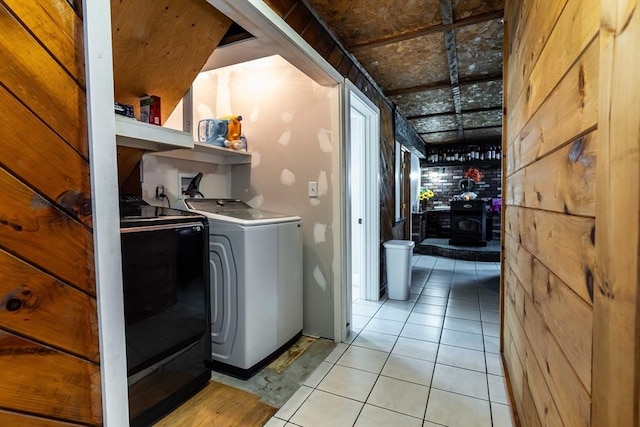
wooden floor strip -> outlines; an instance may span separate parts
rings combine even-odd
[[[261,427],[277,412],[277,408],[272,407],[260,401],[259,396],[216,382],[211,382],[201,391],[157,423],[155,427],[197,427],[202,426],[231,427],[243,426],[250,427]]]
[[[283,354],[268,365],[268,368],[277,373],[281,373],[301,356],[317,339],[312,337],[305,336],[301,336],[299,340],[286,350]]]

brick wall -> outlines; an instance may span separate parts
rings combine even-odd
[[[459,181],[463,178],[468,166],[458,165],[460,166],[447,166],[421,167],[421,187],[426,187],[432,189],[436,196],[431,200],[430,204],[435,205],[448,205],[450,200],[455,195],[463,193],[459,188]],[[499,165],[493,165],[491,166],[483,166],[478,168],[484,175],[483,180],[475,184],[474,192],[482,199],[488,200],[492,198],[501,197],[501,169]]]
[[[434,191],[435,195],[427,204],[427,210],[439,206],[448,206],[451,199],[454,195],[458,195],[463,192],[459,187],[459,183],[463,178],[468,166],[466,165],[457,165],[455,166],[433,166],[421,168],[421,178],[420,183],[421,187],[426,187]],[[489,201],[493,198],[497,198],[502,196],[501,180],[501,167],[498,163],[498,165],[475,166],[484,174],[482,181],[476,183],[473,191],[477,194],[478,198]],[[500,223],[499,214],[496,214],[493,221],[493,238],[496,239],[500,237]],[[445,229],[448,225],[448,221],[445,221]]]

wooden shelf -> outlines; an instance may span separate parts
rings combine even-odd
[[[116,141],[117,145],[155,151],[179,149],[193,149],[194,143],[191,134],[189,133],[137,121],[127,117],[116,115],[115,128],[116,126]]]
[[[203,143],[193,142],[194,145],[192,149],[181,149],[166,151],[161,151],[150,153],[156,156],[166,157],[210,163],[223,164],[249,164],[251,161],[251,152],[240,151]]]
[[[164,157],[218,164],[249,164],[251,160],[251,153],[235,150],[204,143],[194,142],[190,133],[141,122],[125,117],[116,115],[116,141],[117,145],[143,149],[154,155]]]

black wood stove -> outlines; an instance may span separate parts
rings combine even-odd
[[[472,200],[468,201],[451,201],[451,237],[449,241],[450,245],[482,246],[486,246],[486,215],[485,202],[481,200]]]

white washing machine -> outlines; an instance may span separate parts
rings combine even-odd
[[[187,198],[178,201],[176,207],[205,215],[209,220],[210,244],[210,258],[212,369],[243,378],[249,378],[297,340],[301,334],[303,318],[302,283],[302,230],[300,217],[254,209],[242,201],[230,199]]]

